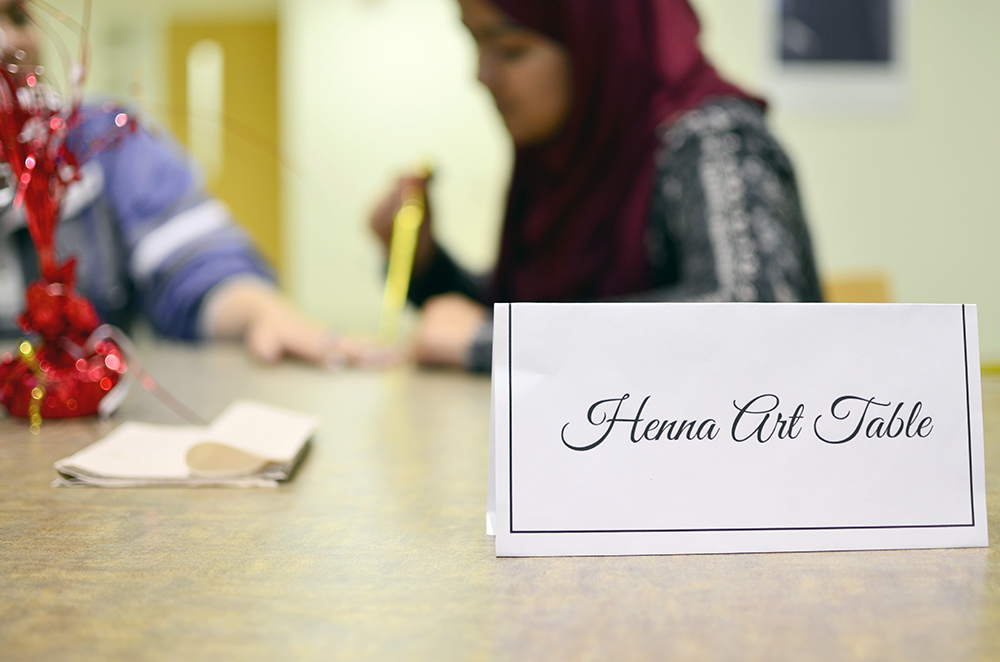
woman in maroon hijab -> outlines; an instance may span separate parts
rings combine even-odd
[[[686,0],[460,0],[462,17],[480,49],[479,79],[491,92],[517,150],[508,198],[498,263],[492,275],[478,279],[461,270],[433,240],[427,225],[419,244],[410,298],[423,307],[416,348],[417,361],[489,369],[490,357],[489,305],[498,301],[662,300],[667,301],[818,301],[821,295],[790,162],[763,124],[764,103],[723,80],[698,49],[698,21]],[[386,242],[399,191],[413,179],[401,181],[397,190],[373,215],[372,226]]]

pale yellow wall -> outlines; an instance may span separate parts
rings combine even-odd
[[[277,0],[172,0],[165,2],[158,0],[91,0],[90,64],[86,88],[88,93],[123,98],[138,98],[153,118],[166,117],[169,112],[167,86],[167,29],[172,21],[221,19],[226,20],[256,20],[272,18],[277,14]],[[84,0],[47,0],[47,4],[66,13],[69,20],[80,21],[83,15]],[[48,40],[42,40],[44,60],[57,80],[63,79],[63,70],[55,49]],[[61,38],[75,59],[78,53],[78,43],[74,32],[56,29],[55,33]],[[36,15],[45,13],[35,8]]]
[[[465,264],[482,269],[489,266],[496,249],[496,232],[511,152],[488,94],[474,82],[474,47],[460,26],[456,4],[449,0],[286,0],[280,18],[283,45],[283,131],[290,169],[286,177],[288,272],[294,296],[310,310],[344,328],[373,333],[377,327],[382,285],[382,254],[366,227],[368,212],[395,177],[420,159],[430,158],[437,164],[431,203],[437,235]]]
[[[307,309],[339,327],[374,332],[380,296],[379,253],[363,227],[368,209],[394,173],[416,159],[431,156],[440,164],[434,202],[442,240],[469,265],[488,266],[494,253],[498,214],[511,154],[489,99],[473,80],[474,55],[451,0],[183,0],[179,11],[278,12],[280,30],[283,128],[286,171],[286,259],[290,291]],[[1000,261],[992,255],[999,243],[1000,125],[993,119],[1000,102],[1000,44],[992,34],[1000,21],[1000,2],[912,0],[912,88],[908,104],[898,113],[834,115],[772,107],[772,125],[797,164],[821,268],[826,272],[883,270],[890,276],[895,300],[906,302],[962,302],[978,304],[983,360],[1000,363]],[[768,92],[764,0],[693,0],[704,22],[704,44],[723,70],[754,91]],[[163,82],[157,52],[164,8],[151,0],[97,0],[94,19],[121,26],[136,39],[103,38],[109,51],[113,44],[129,58],[96,56],[93,80],[122,85],[124,62],[145,62],[147,96],[155,97]]]
[[[283,3],[284,34],[297,42],[285,55],[286,102],[295,106],[297,143],[288,146],[305,163],[329,162],[328,215],[296,207],[290,217],[295,236],[291,248],[300,264],[293,290],[307,306],[333,319],[371,329],[378,291],[377,260],[357,227],[382,175],[429,151],[442,160],[442,185],[441,220],[443,238],[470,263],[487,264],[495,246],[495,215],[481,210],[501,194],[508,155],[493,111],[473,82],[464,87],[460,77],[472,71],[471,54],[447,0],[290,1]],[[919,0],[912,3],[910,96],[902,111],[886,113],[825,114],[772,107],[772,125],[797,164],[821,268],[827,275],[855,271],[885,271],[897,302],[972,302],[978,306],[983,360],[1000,362],[1000,261],[993,256],[1000,239],[997,150],[1000,146],[1000,126],[993,120],[1000,97],[996,71],[1000,69],[1000,44],[991,33],[1000,20],[1000,3],[982,1],[957,3]],[[764,1],[694,0],[705,24],[704,44],[723,70],[754,91],[768,93],[767,27]],[[452,174],[451,159],[463,170]],[[320,139],[307,142],[309,131]],[[499,157],[502,167],[487,161]]]
[[[883,270],[890,276],[894,298],[901,302],[954,302],[978,304],[981,357],[990,364],[1000,361],[1000,264],[997,253],[1000,242],[1000,125],[995,118],[1000,102],[1000,42],[996,38],[996,26],[1000,24],[1000,3],[984,0],[952,2],[917,0],[911,3],[911,93],[903,112],[884,114],[827,114],[792,110],[776,105],[771,114],[773,125],[797,164],[821,268],[828,273],[856,270]],[[768,89],[766,26],[759,18],[760,3],[729,0],[695,0],[703,21],[705,47],[734,79],[760,92]]]

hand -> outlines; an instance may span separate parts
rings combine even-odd
[[[456,294],[446,294],[431,298],[422,307],[418,323],[413,355],[418,364],[432,366],[463,367],[477,332],[488,316],[487,308],[462,295]]]
[[[393,190],[378,203],[370,215],[369,226],[379,239],[387,252],[390,245],[395,215],[400,209],[407,194],[417,192],[424,197],[424,218],[420,227],[413,265],[413,273],[421,275],[431,263],[437,250],[431,234],[431,216],[427,190],[428,178],[414,175],[408,175],[398,179]]]
[[[283,311],[273,309],[252,319],[245,332],[245,343],[251,356],[264,363],[275,363],[286,357],[300,359],[323,368],[334,369],[348,365],[367,368],[384,367],[402,362],[402,354],[399,350],[383,347],[371,341],[332,334],[282,301]]]
[[[318,323],[295,308],[270,285],[259,281],[239,281],[223,287],[206,302],[209,333],[214,338],[233,338],[242,336],[251,355],[264,363],[274,363],[285,357],[298,358],[322,367],[335,368],[346,364],[367,367],[383,366],[398,362],[402,358],[398,351],[380,347],[371,342],[334,336]]]

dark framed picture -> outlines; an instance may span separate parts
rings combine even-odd
[[[765,0],[771,27],[769,93],[778,105],[793,111],[828,114],[894,114],[906,109],[909,98],[909,40],[911,17],[911,0]]]
[[[890,0],[781,0],[781,32],[780,45],[782,61],[786,63],[808,63],[812,62],[890,64],[893,56],[892,8]]]

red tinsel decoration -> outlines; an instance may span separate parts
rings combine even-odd
[[[55,249],[55,232],[63,196],[69,183],[79,178],[78,165],[88,155],[75,155],[66,148],[67,135],[82,121],[79,101],[64,104],[59,96],[39,80],[40,68],[12,63],[0,64],[0,161],[6,164],[17,186],[14,207],[23,206],[28,227],[38,255],[41,277],[26,289],[26,310],[18,322],[24,332],[38,337],[37,341],[22,341],[18,355],[5,354],[0,359],[0,401],[13,416],[30,418],[35,432],[42,418],[74,417],[97,413],[102,398],[118,383],[127,367],[121,350],[110,340],[89,341],[100,322],[92,305],[75,291],[75,259],[59,265]],[[116,126],[134,131],[135,121],[123,113],[116,118]],[[88,147],[90,153],[116,139],[117,132]]]

